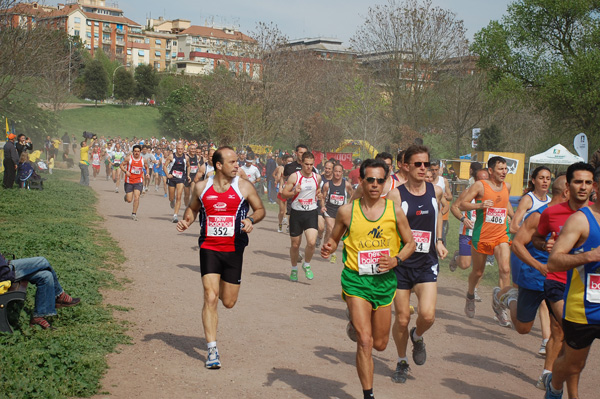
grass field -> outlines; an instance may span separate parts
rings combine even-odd
[[[126,311],[103,306],[99,288],[104,287],[120,287],[110,272],[125,260],[117,244],[101,226],[101,219],[94,210],[96,199],[93,191],[76,183],[79,173],[55,170],[45,183],[43,191],[13,189],[1,191],[0,212],[0,252],[15,254],[17,258],[45,256],[56,271],[62,286],[69,294],[82,299],[82,303],[76,307],[57,310],[59,315],[50,320],[57,330],[48,331],[28,326],[34,303],[35,287],[30,283],[24,308],[11,309],[15,334],[0,334],[0,345],[2,352],[0,367],[0,397],[13,398],[55,398],[92,396],[99,388],[99,381],[106,368],[106,354],[114,351],[117,344],[129,342],[124,326],[114,320],[112,310]]]
[[[119,105],[105,104],[97,107],[89,106],[73,109],[62,110],[59,115],[60,125],[58,136],[62,136],[65,131],[80,138],[83,131],[90,131],[99,135],[114,137],[118,136],[131,138],[134,136],[148,138],[153,136],[158,137],[163,137],[159,127],[159,112],[156,107],[142,106],[128,106],[122,107]]]

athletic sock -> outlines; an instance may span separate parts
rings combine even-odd
[[[292,270],[296,270],[297,271],[298,270],[298,266],[291,266]]]
[[[551,384],[549,384],[551,392],[555,395],[562,395],[563,391],[562,389],[558,390],[554,389],[554,388],[551,382],[549,383]]]
[[[418,341],[422,339],[422,338],[423,337],[416,334],[416,330],[415,328],[413,335],[412,333],[412,337],[414,341]]]
[[[310,263],[305,263],[307,262],[303,263],[303,268],[309,268],[310,267]]]
[[[550,370],[544,369],[542,373],[542,375],[549,374],[547,373],[552,373],[552,371]]]
[[[549,339],[543,339],[543,341],[542,341],[545,346],[548,342],[549,340]]]
[[[363,389],[363,393],[364,399],[373,399],[374,397],[373,393],[373,389],[371,388],[372,389],[364,390]]]
[[[398,361],[396,362],[401,363],[403,361],[407,362],[408,364],[408,358],[406,357],[398,357]]]
[[[468,299],[472,299],[471,300],[475,299],[475,295],[474,294],[470,294],[468,292],[466,296]]]
[[[215,349],[217,345],[216,342],[217,341],[212,341],[207,343],[207,348],[210,349],[214,347]]]

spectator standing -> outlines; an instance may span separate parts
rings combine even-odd
[[[67,154],[67,155],[69,154],[70,138],[67,132],[66,131],[62,137],[61,137],[63,149],[63,152]]]
[[[80,156],[80,160],[79,165],[81,172],[80,184],[82,185],[89,186],[89,152],[90,148],[87,143],[87,139],[81,142]],[[93,138],[91,143],[93,144],[95,140]]]
[[[16,147],[14,143],[16,135],[12,133],[8,135],[8,139],[4,146],[4,158],[3,162],[4,170],[3,187],[7,189],[13,188],[15,180],[16,174],[16,170],[18,165],[19,159],[19,155],[17,151]]]
[[[27,137],[23,134],[19,134],[17,137],[17,142],[15,145],[16,148],[19,156],[20,157],[24,150],[25,151],[32,151],[33,147],[30,138]]]

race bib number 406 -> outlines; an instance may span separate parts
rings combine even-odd
[[[505,208],[487,208],[485,222],[489,223],[498,224],[504,224],[506,220],[507,213],[507,209]]]
[[[387,271],[383,272],[379,272],[379,260],[383,254],[389,256],[390,252],[391,251],[387,248],[383,249],[363,251],[358,251],[358,261],[359,275],[373,275],[387,273]]]
[[[234,233],[235,217],[233,216],[212,216],[208,216],[207,232],[207,236],[212,237],[233,237]]]

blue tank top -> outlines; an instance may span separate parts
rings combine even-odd
[[[520,269],[516,283],[520,287],[536,291],[544,291],[544,285],[545,277],[535,268],[523,262],[515,255],[511,253],[511,262],[516,262],[520,265]],[[525,246],[533,258],[546,265],[548,261],[548,252],[546,251],[539,250],[533,246],[532,242],[530,242]],[[527,215],[524,219],[524,222],[532,213],[537,213],[541,214],[548,206],[547,203],[543,205]]]
[[[402,263],[402,266],[409,268],[429,268],[438,264],[438,260],[436,248],[436,232],[438,213],[438,205],[433,184],[426,182],[426,193],[420,196],[416,196],[410,193],[404,184],[398,187],[402,201],[401,205],[402,209],[406,215],[417,247],[414,253]]]
[[[592,262],[572,269],[567,272],[567,284],[565,288],[564,305],[564,318],[569,321],[581,324],[600,324],[600,262]],[[580,246],[572,249],[571,253],[578,253],[590,251],[600,246],[600,227],[594,215],[587,206],[578,210],[578,212],[583,212],[587,219],[589,226],[589,235],[586,241]]]

